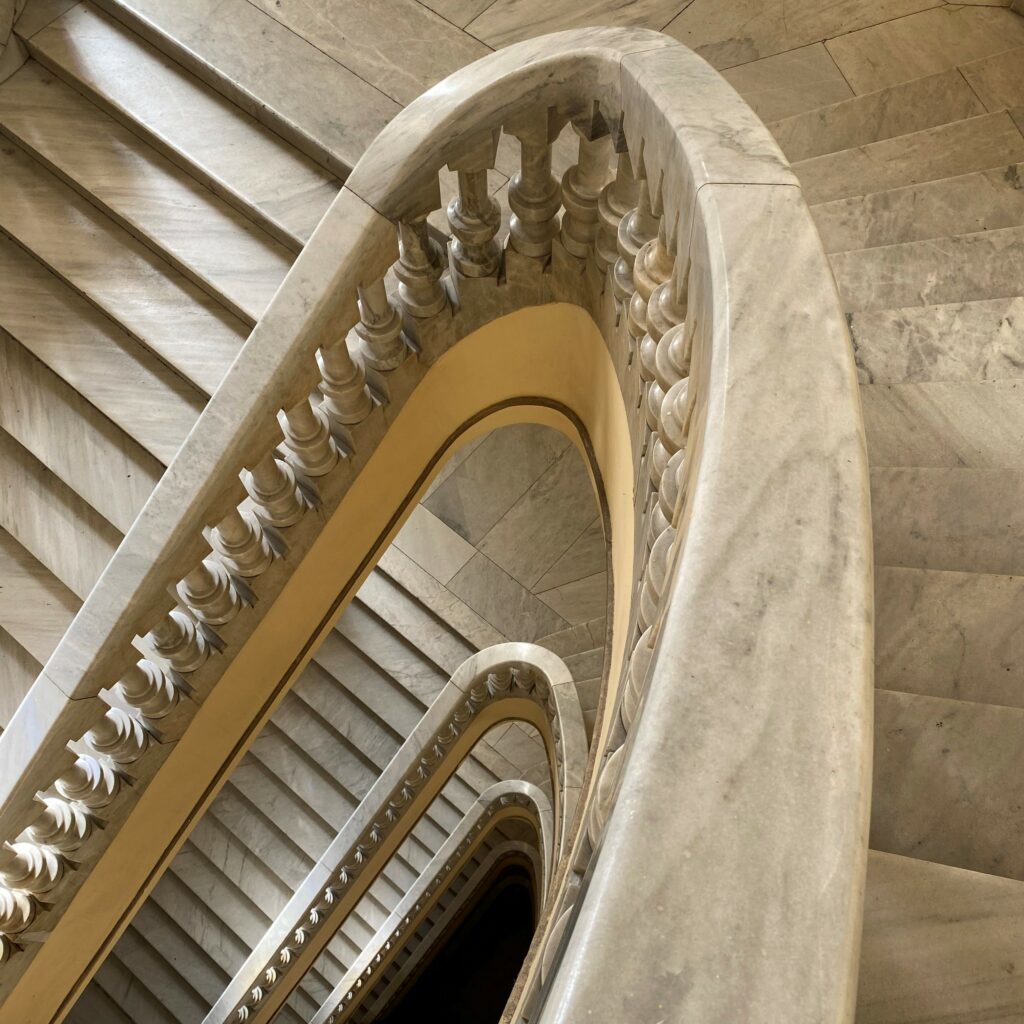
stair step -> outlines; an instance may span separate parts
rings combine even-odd
[[[6,186],[0,193],[0,227],[183,376],[207,394],[212,394],[249,333],[246,325],[85,199],[13,144],[0,142],[0,171]]]
[[[143,242],[158,250],[169,262],[250,326],[260,317],[291,265],[293,253],[120,124],[36,62],[30,61],[0,87],[0,129]]]
[[[793,163],[793,169],[801,183],[806,201],[815,204],[896,188],[925,181],[946,178],[1024,161],[1024,139],[1008,113],[1000,112],[980,115],[906,135]]]
[[[847,315],[862,383],[880,383],[1004,380],[1024,378],[1024,297],[1003,298],[860,312]]]
[[[1019,541],[1024,532],[1024,472],[1008,470],[879,467],[870,470],[875,562],[880,565],[1013,575],[1024,575],[1024,550]]]
[[[91,5],[82,3],[30,38],[29,49],[34,57],[117,118],[244,213],[258,221],[280,241],[297,252],[307,240],[340,187],[337,178],[294,150],[289,144],[136,35]]]
[[[117,943],[118,958],[137,980],[142,982],[150,994],[159,1000],[161,1004],[179,1024],[194,1024],[204,1017],[209,1008],[201,997],[134,925],[129,925]]]
[[[1024,47],[1019,46],[963,65],[961,71],[967,82],[989,110],[1024,107]]]
[[[17,341],[164,464],[168,464],[202,410],[205,400],[201,392],[183,379],[15,243],[0,234],[0,326],[6,329]]]
[[[0,328],[0,426],[123,533],[127,531],[162,474],[162,465]]]
[[[111,953],[104,960],[95,976],[96,984],[133,1024],[139,1024],[144,1021],[148,1024],[177,1024],[177,1020],[163,1002],[151,993],[146,986],[120,959],[116,953]],[[87,1024],[99,1024],[91,1018]],[[104,1018],[99,1019],[107,1024]]]
[[[83,601],[106,565],[121,539],[119,532],[7,433],[0,429],[0,525]]]
[[[875,684],[883,689],[953,699],[1024,708],[1024,636],[1020,628],[1024,618],[1024,577],[878,566],[875,572]]]
[[[925,1021],[959,1024],[1020,1020],[1024,1012],[1024,889],[1019,882],[889,854],[870,852],[868,862],[856,1019],[857,1024],[920,1024]]]
[[[1024,292],[1024,226],[832,254],[830,260],[844,307],[849,312],[952,303],[980,299],[1015,297]]]
[[[982,469],[1024,469],[1024,380],[1003,381],[914,383],[861,385],[860,392],[868,445],[869,462],[872,467],[958,467]]]
[[[69,1024],[135,1024],[131,1019],[95,980],[83,990],[66,1018]]]
[[[383,127],[400,110],[400,105],[345,66],[246,0],[191,0],[187,5],[159,0],[99,0],[99,6],[134,30],[314,160],[344,177]]]
[[[1024,225],[1024,164],[1014,163],[972,173],[865,195],[836,200],[813,207],[812,213],[826,252],[832,253]]]
[[[9,533],[0,526],[0,625],[40,666],[45,663],[70,624],[80,605],[79,599]]]
[[[42,665],[34,658],[8,633],[0,627],[0,729],[6,728],[21,701],[41,671]],[[4,584],[0,582],[0,601]]]
[[[951,69],[798,114],[767,125],[790,162],[795,162],[900,136],[985,113],[985,108],[957,69]]]
[[[967,702],[876,689],[875,698],[875,750],[870,847],[874,849],[1009,878],[1024,879],[1024,846],[1019,842],[1024,826],[1024,747],[1019,740],[1024,729],[1024,709]]]

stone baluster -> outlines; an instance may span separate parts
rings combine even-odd
[[[450,257],[453,273],[468,278],[485,278],[496,274],[500,260],[500,251],[495,238],[501,223],[500,205],[489,193],[487,171],[494,166],[499,131],[485,133],[470,142],[460,157],[448,163],[449,168],[457,173],[459,194],[448,205],[447,213],[453,237],[450,246]]]
[[[216,558],[204,560],[179,583],[177,590],[182,600],[200,622],[213,626],[226,624],[236,616],[241,606],[241,600],[224,565]]]
[[[315,478],[325,475],[333,469],[339,460],[339,452],[331,434],[329,418],[326,412],[314,406],[310,399],[305,399],[282,415],[280,419],[287,447],[300,469],[309,477]]]
[[[587,131],[574,124],[579,140],[578,162],[567,170],[562,180],[562,196],[565,209],[561,225],[561,241],[566,250],[575,256],[582,258],[587,256],[596,239],[599,215],[598,210],[600,194],[607,179],[612,140],[608,134],[591,137]]]
[[[613,806],[615,794],[625,755],[625,746],[620,746],[607,759],[601,769],[590,807],[587,828],[587,833],[592,848],[596,848]]]
[[[274,452],[270,452],[246,474],[246,489],[257,505],[256,514],[266,522],[278,528],[285,528],[293,525],[301,519],[307,507],[297,487],[294,471],[287,463],[277,458]]]
[[[63,854],[71,853],[78,849],[88,838],[92,830],[92,818],[77,805],[66,800],[51,797],[45,799],[45,810],[29,829],[29,835],[35,843],[53,848]]]
[[[409,352],[402,330],[402,319],[399,312],[389,299],[384,281],[380,279],[358,290],[358,301],[360,321],[355,328],[359,341],[359,351],[365,366],[384,372],[395,369],[404,361]]]
[[[158,719],[166,716],[176,706],[179,696],[178,688],[170,676],[156,664],[143,658],[130,668],[121,679],[118,685],[124,701],[149,719]]]
[[[150,631],[148,638],[155,652],[179,672],[188,673],[196,670],[206,661],[210,653],[207,641],[190,616],[180,609],[174,609]]]
[[[543,258],[550,255],[553,239],[558,232],[558,212],[561,206],[561,189],[558,181],[552,173],[552,144],[558,136],[563,121],[550,109],[542,112],[533,111],[508,123],[505,130],[519,140],[521,153],[521,170],[514,175],[509,186],[509,204],[511,211],[509,245],[517,252],[527,257]]]
[[[653,213],[649,188],[646,179],[640,178],[638,187],[636,207],[620,221],[616,240],[619,257],[615,263],[613,273],[613,289],[616,300],[624,304],[630,301],[635,291],[633,271],[638,254],[645,244],[656,236],[658,227],[658,217]]]
[[[640,371],[642,379],[647,382],[654,380],[653,356],[655,348],[650,344],[644,345],[641,341],[648,332],[648,305],[656,288],[670,279],[673,267],[673,257],[669,249],[666,235],[667,229],[665,218],[660,218],[656,236],[641,248],[634,263],[633,278],[635,289],[629,304],[627,326],[629,333],[640,345],[641,364]],[[651,354],[647,358],[645,349]]]
[[[646,680],[653,654],[653,629],[649,626],[639,638],[629,661],[624,682],[620,713],[623,724],[628,731],[638,712],[646,684]]]
[[[405,310],[414,317],[423,318],[434,316],[441,312],[447,304],[447,294],[440,281],[445,269],[445,253],[439,242],[430,237],[426,215],[420,218],[399,224],[399,260],[394,269],[399,282],[399,298]]]
[[[53,889],[63,874],[64,860],[54,848],[30,842],[18,842],[0,847],[0,872],[4,885],[11,889],[39,896]]]
[[[82,756],[56,781],[55,788],[66,800],[79,804],[91,811],[97,811],[110,804],[120,790],[120,778],[110,765],[102,762],[91,756]]]
[[[669,526],[658,537],[651,549],[641,588],[638,618],[638,625],[641,630],[645,630],[655,622],[668,573],[672,547],[677,532]]]
[[[36,910],[35,901],[26,893],[22,891],[15,891],[0,885],[0,933],[7,935],[15,935],[29,927],[34,919]]]
[[[211,539],[213,547],[221,556],[230,571],[244,578],[258,577],[271,565],[274,555],[263,528],[255,517],[236,508],[213,530]]]
[[[319,350],[317,360],[321,376],[319,389],[323,397],[321,407],[333,423],[345,426],[351,426],[364,420],[372,411],[373,401],[366,387],[366,377],[364,367],[351,356],[345,338],[343,337],[337,342]]]
[[[602,274],[619,259],[618,238],[621,225],[638,200],[639,184],[634,174],[629,153],[618,153],[615,178],[601,189],[598,204],[599,225],[595,247],[595,259]]]
[[[136,761],[143,755],[149,744],[149,735],[143,727],[140,721],[119,708],[111,708],[97,726],[86,734],[85,741],[95,754],[108,758],[116,765],[130,764]]]

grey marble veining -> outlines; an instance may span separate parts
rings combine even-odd
[[[956,467],[1024,470],[1024,380],[1003,381],[913,383],[862,385],[861,393],[870,462],[873,467],[904,466]]]
[[[791,116],[768,126],[789,160],[798,161],[911,133],[985,112],[985,108],[957,69],[950,70]]]
[[[1024,61],[1024,45],[965,65],[961,70],[964,77],[989,110],[997,110],[1024,106],[1024,78],[1021,74],[1021,68]]]
[[[837,200],[815,206],[812,211],[827,253],[1024,225],[1024,164],[1014,163],[984,171],[921,183],[887,191]]]
[[[599,517],[590,523],[587,527],[558,560],[554,563],[536,583],[534,590],[538,593],[579,580],[606,569],[608,556],[608,546],[605,537],[603,523]]]
[[[830,259],[844,307],[849,312],[912,306],[955,303],[971,300],[1020,296],[1024,279],[1024,227],[1011,227],[965,235],[903,243],[872,249],[833,253]]]
[[[887,567],[876,568],[876,683],[880,688],[953,699],[1024,708],[1024,638],[1019,625],[1024,621],[1024,577]]]
[[[987,573],[1024,574],[1024,552],[1017,541],[1024,533],[1024,472],[1008,470],[917,468],[876,468],[871,471],[873,532],[876,564]]]
[[[878,690],[875,696],[875,756],[870,846],[874,849],[1020,880],[1024,878],[1024,848],[1019,841],[1024,825],[1024,748],[1019,741],[1024,724],[1024,710]]]
[[[592,575],[558,586],[537,595],[541,600],[569,622],[576,624],[586,622],[606,614],[608,610],[607,575],[605,570]]]
[[[447,584],[474,554],[475,548],[445,523],[422,505],[417,505],[393,541],[394,545],[443,584]]]
[[[848,315],[850,331],[862,383],[1005,380],[1024,378],[1024,364],[1020,358],[1021,346],[1024,342],[1024,298],[1014,297],[930,306],[860,312]]]

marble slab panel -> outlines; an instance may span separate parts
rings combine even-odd
[[[601,25],[606,26],[638,27],[661,30],[693,0],[633,0],[627,4],[619,0],[576,0],[572,3],[553,4],[542,0],[495,0],[465,27],[469,33],[491,46],[497,48],[522,40],[566,29]]]
[[[80,605],[79,599],[9,533],[0,527],[0,625],[40,666],[44,664],[66,630]]]
[[[386,5],[370,0],[348,0],[343,4],[322,0],[252,0],[255,6],[396,102],[405,105],[452,72],[487,54],[491,49],[413,0],[390,0]]]
[[[479,550],[527,588],[536,591],[536,583],[577,541],[593,520],[596,508],[588,469],[575,448],[569,448],[498,521],[477,545]]]
[[[884,192],[838,200],[815,206],[812,212],[826,251],[830,253],[1009,227],[1024,225],[1024,164],[1017,163],[989,170],[909,186]]]
[[[472,544],[476,544],[566,449],[569,443],[564,436],[547,427],[525,424],[496,430],[423,502],[424,506]]]
[[[1024,946],[1024,894],[1020,885],[1006,879],[871,851],[868,861],[856,1018],[858,1024],[962,1024],[985,1021],[1011,1021],[1024,1015],[1024,973],[1021,969],[1021,951]]]
[[[844,308],[849,312],[921,305],[945,304],[970,300],[1018,296],[1024,279],[1024,227],[1013,227],[979,233],[831,254],[830,259]]]
[[[602,571],[607,567],[608,548],[601,519],[598,517],[590,523],[584,531],[562,556],[547,570],[534,587],[535,592],[543,592],[581,579]]]
[[[78,4],[81,0],[34,0],[26,4],[15,24],[15,32],[24,39],[28,39],[34,34]]]
[[[723,72],[724,76],[764,121],[774,121],[848,99],[853,93],[822,42],[818,42],[744,64]]]
[[[850,314],[848,320],[860,377],[864,383],[1021,379],[1024,375],[1020,354],[1024,338],[1024,298],[1001,298],[969,302],[874,311]]]
[[[981,115],[951,124],[939,126],[904,136],[798,162],[793,166],[809,203],[816,204],[1014,164],[1024,159],[1024,139],[1007,113]]]
[[[1024,826],[1024,746],[1019,742],[1024,726],[1024,710],[879,690],[875,693],[875,753],[870,848],[1019,880],[1024,878],[1024,846],[1018,841]]]
[[[450,589],[489,622],[507,636],[524,641],[529,641],[567,627],[568,623],[561,615],[535,596],[479,551],[451,581]]]
[[[1024,48],[1019,47],[964,65],[960,70],[963,76],[980,98],[989,111],[1011,108],[1016,108],[1024,105]]]
[[[1024,381],[1010,381],[913,383],[862,385],[861,394],[870,463],[873,467],[896,466],[962,467],[988,469],[1024,469]]]
[[[248,335],[248,326],[16,146],[6,141],[0,145],[0,170],[6,186],[0,192],[0,225],[8,233],[191,382],[211,395]]]
[[[1024,534],[1024,472],[1005,470],[918,468],[879,468],[871,470],[871,503],[876,565],[881,565],[1017,575],[1024,575],[1024,553],[1018,539]]]
[[[825,4],[817,0],[735,0],[729,4],[717,0],[694,0],[664,29],[667,33],[694,49],[718,68],[727,68],[827,39],[831,37],[932,6],[932,0],[840,0]]]
[[[576,624],[589,621],[605,615],[608,609],[607,584],[607,573],[603,571],[592,575],[537,594],[541,600],[569,622]]]
[[[35,35],[30,42],[35,56],[132,128],[144,131],[149,141],[202,180],[226,200],[261,220],[280,240],[296,248],[306,241],[340,187],[335,175],[314,164],[279,137],[122,26],[89,4],[81,4]],[[259,45],[238,48],[244,60],[256,59],[262,73],[266,65]],[[169,4],[167,10],[188,13],[192,5]],[[200,25],[196,36],[211,37],[206,25]],[[375,117],[370,139],[382,126]],[[320,110],[332,109],[322,105],[322,92],[316,93]],[[301,62],[289,67],[290,82]],[[220,24],[229,28],[237,23],[225,18]]]
[[[455,26],[464,28],[476,17],[485,11],[491,4],[493,0],[419,0],[422,5],[430,9]]]
[[[165,465],[170,461],[201,411],[205,400],[200,391],[180,377],[93,306],[9,239],[0,236],[0,324],[27,349]]]
[[[393,541],[394,545],[443,584],[447,584],[472,556],[475,550],[468,542],[422,505],[417,505]]]
[[[1024,21],[1009,10],[985,6],[927,5],[921,4],[918,13],[894,20],[876,19],[879,24],[851,32],[830,40],[827,46],[856,93],[865,93],[964,64],[1024,44]]]
[[[123,227],[164,254],[180,270],[251,324],[256,323],[293,262],[293,253],[129,131],[32,60],[0,89],[0,126],[82,193],[105,208]]]
[[[795,161],[864,145],[958,120],[985,112],[985,108],[956,68],[940,73],[785,118],[768,126],[788,159]],[[742,67],[726,73],[727,78],[742,71]],[[756,67],[757,63],[743,67]]]
[[[1024,577],[886,567],[877,567],[875,579],[876,611],[875,654],[876,682],[879,688],[982,703],[1024,707],[1024,635],[1019,627],[1024,618]]]

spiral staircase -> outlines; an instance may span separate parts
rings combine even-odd
[[[1024,1017],[1024,807],[1019,788],[1022,436],[1024,432],[1024,18],[1009,6],[864,1],[836,14],[809,3],[750,14],[742,3],[540,4],[406,3],[404,56],[368,45],[388,29],[372,5],[339,4],[325,22],[254,3],[31,0],[10,6],[0,80],[0,690],[3,865],[0,1022],[374,1021],[394,1008],[509,864],[530,876],[537,932],[503,1019],[523,1024],[569,1020],[992,1021]],[[494,546],[467,525],[472,503],[517,470],[509,457],[436,517],[443,480],[486,450],[481,437],[519,436],[518,459],[556,441],[573,478],[548,502],[540,469],[518,486],[544,506],[513,539],[538,565],[514,599],[541,611],[504,626]],[[457,574],[427,570],[452,543],[493,573],[460,594]],[[547,39],[543,33],[593,24],[612,28]]]

